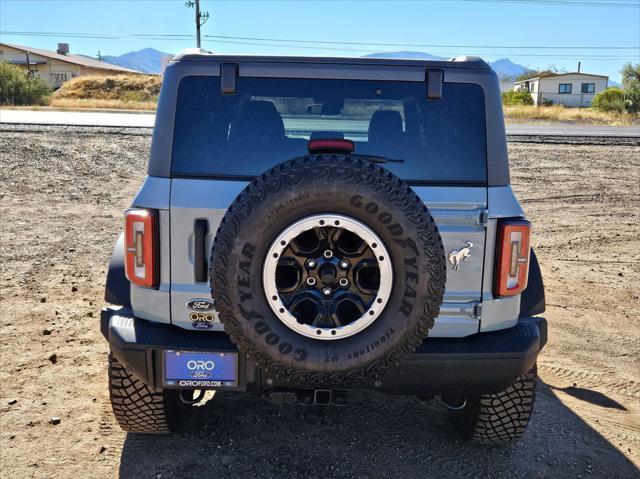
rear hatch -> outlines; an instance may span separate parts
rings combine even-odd
[[[484,96],[481,86],[470,83],[443,83],[442,98],[428,99],[426,82],[374,80],[312,79],[237,77],[232,94],[221,91],[221,79],[217,76],[188,76],[182,79],[178,91],[173,143],[170,212],[171,244],[171,314],[173,323],[185,328],[221,329],[214,312],[194,311],[192,300],[210,297],[206,268],[213,238],[227,207],[250,180],[276,164],[293,157],[306,155],[309,139],[348,139],[354,142],[356,154],[375,156],[374,161],[392,160],[382,165],[409,183],[428,206],[439,227],[447,257],[447,282],[444,302],[431,336],[458,337],[478,332],[483,275],[487,209],[487,182]]]

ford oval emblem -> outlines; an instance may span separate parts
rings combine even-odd
[[[194,298],[189,300],[185,303],[187,308],[194,311],[208,311],[213,310],[215,306],[215,302],[211,299],[198,298]]]
[[[192,325],[193,328],[198,329],[210,329],[214,326],[210,323],[206,322],[193,322]]]
[[[204,371],[193,371],[188,374],[194,379],[208,379],[211,377],[211,373]]]

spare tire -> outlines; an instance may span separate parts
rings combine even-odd
[[[227,211],[216,234],[210,261],[210,284],[220,319],[232,340],[264,369],[274,375],[299,384],[344,384],[375,379],[390,369],[422,342],[433,325],[443,298],[446,272],[445,255],[437,227],[427,208],[410,187],[392,173],[362,158],[338,155],[310,155],[279,164],[251,182],[237,197]]]

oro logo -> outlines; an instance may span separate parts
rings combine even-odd
[[[193,322],[205,322],[210,323],[214,321],[214,317],[213,313],[193,312],[191,312],[189,316],[190,320]]]
[[[206,360],[189,360],[187,363],[187,368],[192,371],[210,371],[214,369],[215,365],[213,361],[209,360],[205,361]]]

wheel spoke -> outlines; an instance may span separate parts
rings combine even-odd
[[[276,270],[276,284],[279,291],[288,292],[295,291],[299,289],[302,283],[302,269],[297,258],[285,257],[279,260]]]

